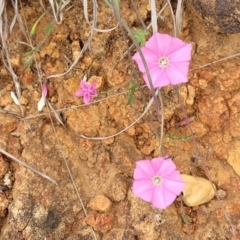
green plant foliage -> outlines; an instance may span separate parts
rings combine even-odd
[[[33,50],[23,53],[22,55],[24,60],[23,60],[25,68],[24,66],[24,68],[28,70],[29,70],[33,63],[35,54],[38,52],[41,46],[42,45],[38,45],[35,47],[31,49]]]
[[[133,34],[140,46],[143,46],[145,44],[146,40],[146,36],[150,35],[148,34],[150,33],[146,31],[141,29],[137,29],[137,30],[133,32]]]
[[[139,83],[133,84],[135,83],[130,83],[130,88],[128,97],[128,101],[127,104],[130,105],[133,103],[134,99],[134,94],[136,90],[140,87]]]
[[[50,23],[46,23],[48,24],[44,27],[43,32],[44,34],[48,36],[49,35],[55,30],[54,23],[52,22],[48,22]]]
[[[33,41],[35,40],[36,36],[37,27],[42,18],[44,17],[45,13],[45,11],[37,20],[32,27],[30,32],[30,36]]]
[[[173,134],[168,134],[164,135],[169,139],[166,143],[165,141],[164,144],[170,144],[170,142],[173,142],[175,151],[176,151],[176,142],[180,141],[181,142],[188,141],[192,139],[194,137],[196,133],[190,134],[191,135],[181,136],[176,136],[178,133],[177,129]]]
[[[175,141],[182,141],[180,142],[185,141],[187,141],[191,139],[192,139],[195,134],[195,133],[185,136],[179,136],[179,137],[175,135],[178,133],[177,130],[172,134],[166,134],[166,138],[167,137],[172,140]]]

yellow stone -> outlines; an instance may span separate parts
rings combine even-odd
[[[106,196],[102,195],[97,195],[96,197],[91,200],[88,204],[88,207],[92,209],[97,211],[104,212],[108,211],[112,204],[112,203]]]
[[[189,175],[181,174],[182,177],[184,182],[186,183],[185,187],[183,191],[183,199],[184,203],[188,206],[197,206],[205,203],[210,201],[215,195],[215,185],[211,185],[213,184],[208,180],[204,178],[191,176]]]

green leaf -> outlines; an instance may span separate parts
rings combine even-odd
[[[32,48],[33,49],[29,51],[22,54],[24,64],[25,68],[29,69],[32,66],[34,59],[35,54],[38,52],[41,46],[41,44],[38,44],[36,47]]]
[[[133,103],[134,99],[134,94],[136,90],[140,87],[139,83],[134,84],[132,83],[130,84],[130,88],[129,92],[127,105],[131,105]]]
[[[52,22],[48,23],[46,23],[48,24],[44,27],[43,32],[45,35],[49,35],[55,30],[54,25],[54,23]]]
[[[146,40],[146,36],[150,35],[148,34],[150,33],[146,31],[141,29],[137,29],[137,30],[133,32],[133,34],[140,46],[143,46],[145,44]]]
[[[45,11],[36,21],[32,27],[30,33],[30,38],[34,41],[36,37],[36,35],[37,27],[42,18],[44,17],[45,13]]]

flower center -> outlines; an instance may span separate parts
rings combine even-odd
[[[166,57],[161,57],[159,60],[159,66],[163,68],[166,68],[169,64],[169,59]]]
[[[162,179],[158,176],[154,176],[152,180],[154,185],[158,186],[162,183]]]

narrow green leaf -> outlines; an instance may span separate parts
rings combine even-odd
[[[137,84],[131,84],[130,87],[128,98],[128,100],[127,105],[131,105],[133,102],[135,98],[134,99],[134,94],[136,90],[140,87],[139,83],[135,83]]]
[[[54,23],[52,22],[48,23],[46,23],[48,24],[44,27],[43,32],[45,35],[49,35],[55,30],[54,25]]]
[[[36,33],[37,27],[39,23],[45,14],[45,11],[37,20],[32,27],[30,33],[30,38],[34,41],[36,37]]]

